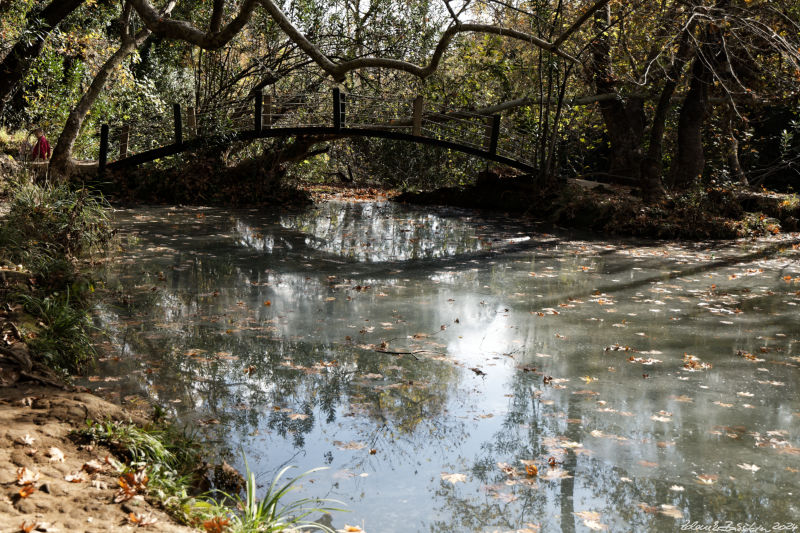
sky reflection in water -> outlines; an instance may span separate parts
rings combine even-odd
[[[585,240],[545,234],[514,219],[392,205],[330,203],[281,214],[189,208],[142,208],[118,213],[117,222],[128,245],[108,263],[109,297],[97,316],[111,335],[99,373],[84,383],[117,401],[145,396],[174,410],[181,419],[196,424],[241,466],[240,448],[263,484],[285,463],[304,471],[320,465],[331,466],[304,485],[300,496],[325,496],[345,501],[353,512],[335,517],[334,526],[357,522],[370,532],[419,531],[583,531],[605,527],[612,531],[673,531],[686,521],[800,522],[797,491],[800,466],[800,329],[797,324],[800,283],[798,250],[774,243],[683,246]],[[753,252],[770,245],[774,251],[764,257]],[[538,476],[528,476],[527,465],[538,467]]]

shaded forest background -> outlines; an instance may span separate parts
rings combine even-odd
[[[70,175],[73,159],[96,159],[100,125],[159,120],[170,115],[173,102],[195,108],[198,112],[253,99],[255,92],[286,94],[327,91],[334,86],[361,94],[410,98],[423,94],[430,109],[501,112],[529,134],[537,171],[530,179],[554,185],[576,177],[633,183],[646,200],[659,200],[669,191],[728,184],[771,187],[790,192],[796,186],[800,167],[800,5],[792,1],[729,0],[640,2],[536,0],[438,0],[228,1],[174,0],[152,3],[148,0],[0,0],[0,113],[7,152],[35,126],[42,126],[55,147],[50,171],[57,176]],[[408,189],[471,183],[486,164],[459,154],[384,140],[338,140],[299,138],[214,147],[184,157],[179,166],[201,164],[220,173],[244,165],[250,174],[279,181],[295,175],[319,179],[338,177]],[[216,187],[195,173],[190,187]]]

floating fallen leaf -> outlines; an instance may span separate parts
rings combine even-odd
[[[25,445],[31,446],[36,439],[28,434],[25,434],[25,436],[21,438],[20,437],[20,442]]]
[[[718,477],[717,475],[708,475],[702,474],[704,475],[699,475],[697,478],[699,483],[706,485],[711,485],[715,483],[717,481]]]
[[[365,531],[360,527],[346,524],[345,523],[344,528],[337,530],[337,533],[365,533]]]
[[[601,517],[600,513],[592,511],[582,511],[573,513],[575,515],[583,520],[583,524],[588,528],[593,531],[603,531],[608,529],[608,526],[599,522]]]
[[[693,372],[696,371],[700,371],[712,368],[712,364],[703,362],[698,357],[684,352],[683,358],[684,362],[683,368]]]
[[[677,492],[682,492],[685,490],[683,486],[677,485],[672,485],[671,487],[670,485],[670,490]]]
[[[760,470],[760,467],[756,465],[752,464],[743,463],[736,465],[741,469],[753,472]]]
[[[18,492],[19,496],[23,499],[29,497],[32,493],[36,491],[36,487],[32,484],[27,484],[29,485],[24,485]]]
[[[451,473],[441,472],[441,479],[454,485],[459,482],[466,482],[467,478],[465,474],[459,473]]]
[[[333,445],[342,450],[359,450],[365,448],[366,446],[365,444],[360,442],[352,441],[346,443],[341,441],[333,441]]]
[[[683,513],[675,506],[667,504],[661,504],[660,506],[659,513],[672,518],[679,519],[683,518]]]
[[[525,468],[526,472],[528,476],[533,477],[538,475],[538,468],[534,465],[526,465]]]
[[[26,533],[31,533],[36,527],[37,526],[37,522],[32,522],[29,524],[25,521],[23,521],[20,525],[19,527],[21,532]]]
[[[559,468],[550,468],[544,476],[538,476],[542,479],[549,480],[553,480],[570,478],[573,477],[565,471]]]
[[[65,457],[63,453],[59,448],[55,447],[51,447],[48,451],[48,455],[51,462],[65,462]]]
[[[310,415],[296,413],[292,413],[294,414],[289,415],[289,419],[292,420],[304,420],[310,417],[308,416]]]
[[[642,502],[637,505],[640,509],[646,513],[650,514],[654,514],[658,511],[658,507],[654,506],[651,506],[643,502]]]

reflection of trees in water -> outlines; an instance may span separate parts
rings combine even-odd
[[[180,292],[156,299],[146,298],[149,309],[138,307],[135,315],[150,317],[146,322],[118,329],[116,342],[125,345],[126,353],[136,355],[113,364],[125,366],[125,373],[139,375],[129,386],[138,386],[140,393],[168,405],[176,405],[176,411],[190,417],[195,412],[220,421],[220,426],[245,434],[264,426],[285,439],[289,435],[295,447],[303,447],[305,435],[314,428],[316,407],[329,425],[344,415],[366,418],[393,435],[412,436],[419,425],[441,417],[457,373],[453,366],[443,362],[395,357],[345,345],[328,345],[294,342],[275,337],[271,323],[252,326],[256,331],[240,331],[235,334],[224,333],[217,324],[202,324],[193,301],[175,301],[189,296]]]
[[[687,479],[684,463],[699,465],[719,462],[722,457],[707,441],[697,440],[696,456],[679,457],[675,466],[684,489],[681,493],[669,489],[677,482],[672,475],[635,476],[617,465],[631,462],[601,456],[583,448],[567,449],[559,459],[561,468],[574,477],[551,481],[538,479],[533,488],[522,485],[506,486],[507,475],[498,468],[497,463],[504,462],[520,468],[520,460],[539,460],[540,478],[548,471],[547,460],[552,453],[552,439],[559,437],[568,442],[582,442],[597,421],[594,402],[570,393],[552,396],[554,404],[545,406],[537,397],[536,389],[542,389],[541,376],[521,372],[514,375],[509,387],[513,395],[501,429],[481,446],[482,453],[472,460],[471,478],[481,485],[482,495],[478,496],[464,484],[451,484],[441,480],[435,492],[439,519],[429,524],[432,532],[513,530],[524,527],[525,523],[541,524],[542,531],[574,532],[583,520],[572,513],[597,510],[610,531],[674,531],[688,520],[710,525],[717,521],[769,523],[796,520],[796,504],[779,491],[767,494],[757,485],[745,483],[746,477],[738,473],[733,480],[720,475],[719,483],[711,487],[700,486],[693,474]],[[659,513],[661,504],[672,505],[682,512],[683,518],[677,519]],[[660,435],[649,433],[646,426],[631,428],[648,442],[655,442]],[[582,420],[583,424],[568,422]]]
[[[701,319],[696,288],[706,289],[707,280],[689,280],[661,273],[665,267],[685,271],[676,259],[611,257],[606,245],[577,253],[574,246],[534,248],[494,262],[482,262],[479,254],[419,261],[356,265],[330,260],[339,250],[315,252],[315,232],[343,247],[372,238],[370,232],[392,231],[397,239],[387,253],[406,252],[417,245],[403,218],[384,225],[379,212],[359,231],[362,212],[345,212],[334,224],[296,219],[296,232],[254,217],[219,218],[215,232],[238,231],[240,243],[230,243],[210,230],[189,245],[172,247],[159,256],[135,257],[117,272],[125,286],[138,285],[124,315],[144,323],[121,324],[116,337],[130,344],[113,375],[135,374],[134,385],[163,402],[180,398],[183,416],[220,419],[221,425],[207,427],[231,447],[259,428],[309,450],[314,428],[351,421],[343,431],[392,456],[339,453],[353,470],[375,460],[381,468],[414,463],[419,450],[434,456],[438,439],[443,440],[441,456],[449,463],[466,433],[464,425],[443,409],[466,389],[456,386],[459,374],[449,363],[392,357],[340,344],[351,334],[355,343],[377,342],[387,336],[403,338],[429,325],[450,324],[441,335],[449,353],[461,356],[467,351],[480,362],[489,350],[499,354],[515,350],[515,363],[537,366],[556,377],[572,377],[569,390],[548,390],[549,406],[533,399],[542,376],[520,373],[509,380],[511,398],[503,429],[486,441],[478,457],[468,456],[473,480],[492,487],[506,481],[495,463],[537,458],[546,472],[547,438],[561,436],[594,449],[594,456],[566,452],[563,465],[575,478],[540,482],[538,489],[503,488],[519,499],[512,502],[464,490],[467,485],[438,484],[435,497],[441,521],[432,523],[432,531],[474,531],[489,526],[515,528],[528,521],[567,532],[582,527],[572,512],[598,510],[611,529],[674,530],[676,519],[645,512],[636,505],[673,504],[694,521],[750,520],[790,518],[797,512],[783,491],[794,484],[773,457],[771,470],[754,454],[779,451],[753,451],[746,462],[763,464],[758,476],[742,475],[734,464],[725,472],[720,458],[737,443],[704,434],[711,426],[731,424],[729,411],[702,411],[699,394],[695,403],[668,403],[670,393],[696,395],[684,384],[664,381],[675,372],[667,363],[650,371],[655,378],[642,385],[642,367],[626,363],[626,354],[603,354],[602,345],[617,342],[648,350],[700,353],[720,352],[725,342],[711,338],[705,328],[687,320],[674,323],[641,312],[635,320],[649,336],[634,337],[635,328],[609,330],[608,326],[642,307],[660,280],[678,285],[667,307],[681,307],[685,317]],[[780,295],[748,300],[736,292],[750,324],[787,329]],[[759,432],[784,427],[798,404],[773,392],[770,406],[751,411],[746,424]],[[573,395],[577,375],[602,376],[591,388],[601,393],[597,398]],[[715,366],[727,383],[716,398],[753,378]],[[595,401],[599,397],[618,410],[636,413],[628,419],[597,413]],[[394,323],[392,332],[357,333],[369,317],[373,326],[379,319]],[[759,342],[744,328],[730,344],[755,351]],[[418,229],[422,239],[438,239],[447,227],[422,224]],[[587,435],[593,429],[629,437],[627,445]],[[661,408],[675,413],[668,429],[649,420]],[[695,475],[712,471],[721,475],[714,487],[699,486]],[[598,291],[618,309],[615,316],[591,301]],[[777,316],[749,318],[755,304]],[[655,442],[679,436],[676,446],[661,450]],[[584,301],[573,309],[558,307],[572,296]],[[528,316],[547,307],[558,309],[560,315]],[[660,463],[658,469],[637,468],[639,459]],[[382,286],[390,296],[380,305],[375,289]],[[310,371],[317,363],[336,359],[339,364]],[[371,291],[355,292],[350,285],[374,285]],[[672,482],[685,486],[683,493],[668,490]],[[239,357],[232,362],[218,355],[227,352]],[[274,241],[259,250],[258,241],[270,238]],[[569,341],[555,340],[554,333],[567,334]],[[618,367],[613,375],[604,373],[609,364]],[[551,354],[552,358],[536,359],[536,352]],[[564,422],[581,418],[583,426]],[[512,304],[510,319],[501,317]],[[461,317],[460,331],[451,320]],[[206,351],[186,356],[197,347]],[[367,379],[369,373],[387,377]]]
[[[281,223],[285,228],[294,229],[309,235],[308,243],[312,248],[352,260],[374,262],[446,257],[481,250],[491,245],[490,240],[473,226],[456,217],[445,217],[428,213],[416,213],[410,218],[398,217],[397,207],[389,204],[346,204],[326,203],[300,213],[283,217]]]

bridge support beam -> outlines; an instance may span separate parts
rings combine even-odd
[[[176,102],[173,106],[174,132],[174,144],[179,145],[183,144],[182,126],[181,105]]]
[[[424,101],[423,96],[420,95],[415,98],[413,102],[412,113],[412,135],[417,136],[422,136],[422,118],[424,106]]]
[[[105,174],[107,164],[109,143],[109,125],[104,123],[101,127],[100,138],[100,149],[98,159],[98,177],[102,178]]]
[[[272,116],[272,97],[273,96],[269,95],[264,96],[263,105],[264,118],[263,123],[267,125],[267,127],[271,127],[273,121]]]
[[[186,119],[188,131],[190,136],[195,137],[198,135],[197,128],[197,119],[196,112],[194,107],[188,107],[186,113]]]
[[[496,155],[500,131],[500,127],[501,115],[498,114],[487,117],[486,122],[486,131],[484,145],[485,150],[492,155]]]
[[[129,138],[130,126],[126,124],[121,127],[119,139],[119,155],[118,159],[123,159],[127,157],[128,150]]]
[[[255,93],[254,112],[254,130],[257,134],[262,131],[263,111],[263,94],[261,90],[257,90]]]

